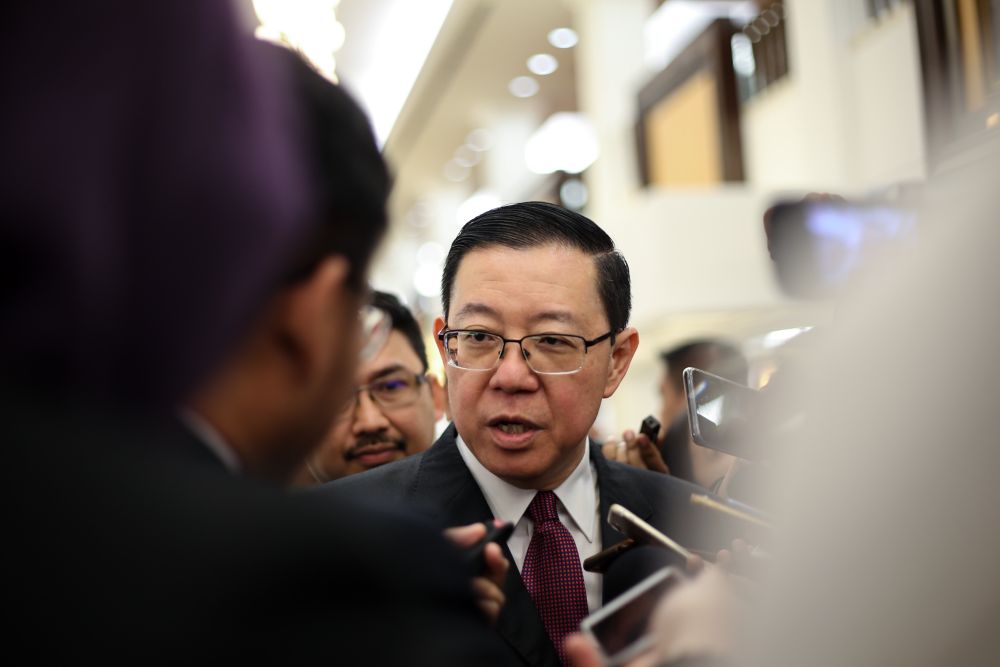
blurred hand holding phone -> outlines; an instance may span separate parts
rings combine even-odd
[[[759,460],[765,453],[760,445],[764,429],[760,421],[763,415],[761,395],[760,391],[693,367],[683,370],[684,385],[688,403],[688,412],[692,438],[696,444],[714,449],[745,460]]]
[[[607,459],[669,475],[669,469],[664,461],[657,443],[661,425],[658,419],[652,415],[648,415],[641,423],[638,434],[630,430],[624,432],[620,440],[611,440],[602,444],[602,452]]]
[[[584,619],[581,623],[581,630],[593,640],[606,664],[610,667],[622,665],[648,651],[654,646],[656,638],[651,632],[653,612],[669,590],[681,581],[682,575],[678,569],[671,567],[659,570]]]
[[[639,543],[650,543],[666,548],[679,556],[686,562],[692,561],[695,554],[661,532],[626,508],[616,503],[610,506],[608,513],[608,523],[629,538]]]
[[[508,540],[514,529],[514,524],[507,522],[494,522],[493,524],[487,523],[482,524],[486,527],[486,534],[472,545],[465,550],[465,558],[471,571],[477,576],[487,574],[488,569],[484,554],[487,545],[491,543],[502,545]]]

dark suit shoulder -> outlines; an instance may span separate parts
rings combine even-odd
[[[733,538],[753,539],[758,534],[748,525],[726,515],[693,503],[691,499],[693,495],[706,495],[722,502],[726,501],[701,486],[673,476],[638,468],[614,461],[606,461],[606,469],[619,486],[626,486],[632,495],[640,494],[653,510],[649,522],[689,548],[713,552],[719,549],[729,547]]]
[[[607,464],[614,474],[628,480],[628,483],[635,485],[645,493],[655,496],[669,497],[674,496],[687,498],[693,493],[706,493],[706,489],[674,476],[639,468],[616,461],[607,461]]]
[[[402,497],[410,487],[418,472],[424,453],[420,453],[364,472],[335,480],[319,487],[314,491],[319,492],[326,491],[351,495],[375,493],[382,497]]]

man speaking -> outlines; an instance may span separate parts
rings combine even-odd
[[[378,496],[419,508],[444,525],[459,525],[496,518],[516,525],[504,549],[512,564],[503,589],[507,599],[496,628],[523,664],[535,665],[563,664],[563,638],[578,629],[581,618],[621,591],[623,585],[582,570],[581,561],[624,538],[605,521],[609,505],[618,502],[679,540],[690,538],[690,521],[682,521],[678,509],[686,514],[692,487],[676,479],[605,460],[587,438],[603,398],[611,397],[625,376],[640,338],[628,324],[631,302],[628,266],[609,236],[587,217],[551,204],[530,201],[494,209],[466,223],[451,246],[442,276],[443,316],[435,322],[439,351],[445,364],[453,424],[425,453],[331,484],[330,489],[360,496]]]

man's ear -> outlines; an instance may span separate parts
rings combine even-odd
[[[278,346],[287,360],[294,378],[310,384],[318,377],[323,377],[333,360],[332,356],[344,347],[338,338],[354,335],[355,298],[346,285],[350,267],[347,259],[341,256],[332,256],[323,260],[308,277],[285,289],[279,297],[280,303],[275,316],[274,330]]]
[[[607,379],[604,389],[603,398],[612,396],[623,379],[637,350],[639,342],[639,336],[637,330],[632,327],[627,327],[615,336],[615,341],[612,350]]]
[[[433,325],[433,336],[443,365],[447,368],[448,362],[447,355],[446,355],[443,341],[439,339],[438,334],[445,326],[445,322],[444,317],[440,316],[435,318]]]
[[[448,402],[446,390],[442,383],[436,375],[432,374],[428,376],[428,380],[431,391],[434,407],[435,421],[440,421],[447,413]]]

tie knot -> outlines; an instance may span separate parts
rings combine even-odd
[[[527,512],[532,521],[537,524],[547,521],[558,521],[558,515],[555,494],[551,491],[540,491],[536,493],[529,506]]]

